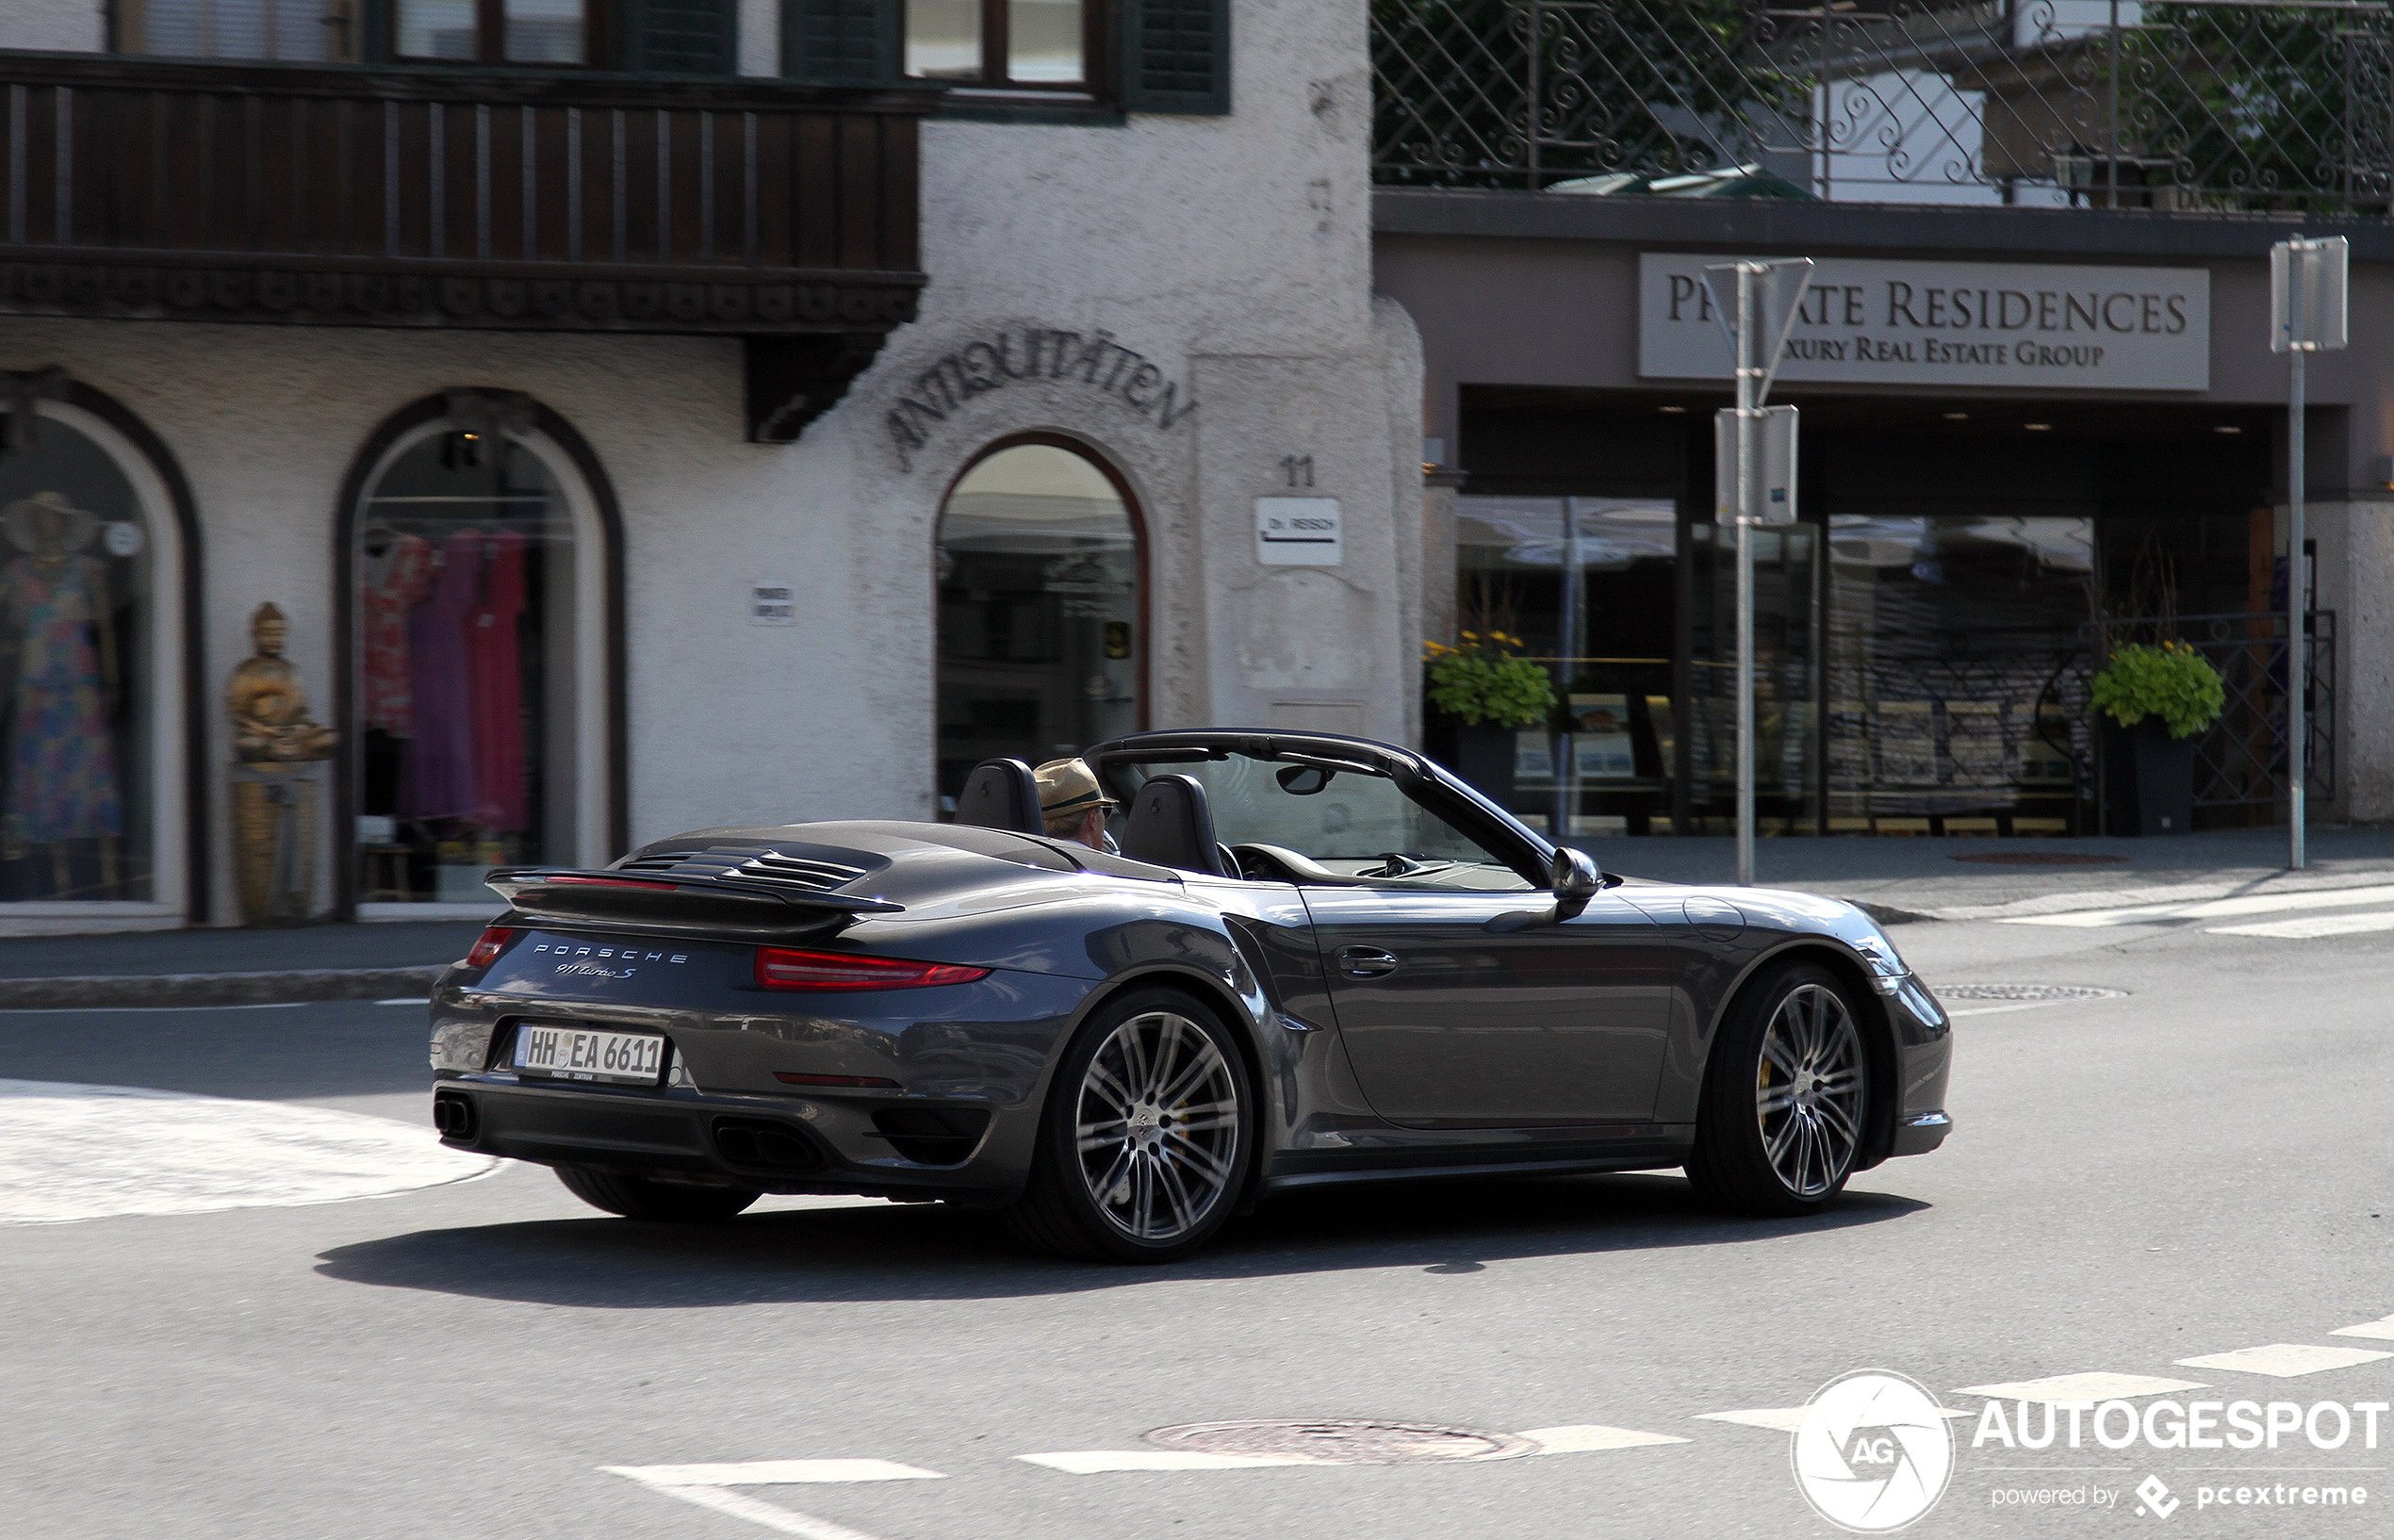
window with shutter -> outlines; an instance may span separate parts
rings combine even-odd
[[[1123,0],[1123,105],[1131,109],[1151,112],[1218,115],[1230,112],[1230,0]]]
[[[726,75],[737,74],[738,0],[636,0],[628,16],[626,67],[637,72],[682,74]]]
[[[830,86],[869,87],[894,85],[900,77],[903,0],[783,0],[782,16],[783,70],[787,77],[807,83]]]

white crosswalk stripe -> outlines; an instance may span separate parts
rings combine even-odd
[[[2260,1374],[2280,1378],[2301,1376],[2394,1357],[2394,1353],[2361,1349],[2278,1343],[2174,1361],[2182,1367]]]
[[[2167,925],[2206,919],[2375,905],[2394,904],[2394,884],[2330,890],[2271,893],[2189,902],[2144,905],[2127,908],[2007,917],[1998,924],[2085,928],[2095,928],[2140,925]]]
[[[2206,1388],[2199,1383],[2107,1371],[2086,1371],[2025,1381],[1959,1387],[1955,1393],[2002,1400],[2064,1403],[2074,1401],[2093,1402]]]
[[[2346,1327],[2334,1329],[2329,1335],[2386,1340],[2394,1340],[2394,1315],[2385,1318]]]
[[[2259,923],[2250,926],[2209,928],[2207,934],[2249,936],[2297,940],[2394,930],[2394,911],[2353,915],[2327,915],[2296,920]]]

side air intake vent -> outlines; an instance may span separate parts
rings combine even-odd
[[[886,1139],[900,1157],[918,1164],[941,1166],[959,1164],[972,1155],[988,1125],[992,1113],[984,1108],[900,1108],[877,1110],[874,1117],[877,1137]]]

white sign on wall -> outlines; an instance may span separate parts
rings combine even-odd
[[[2206,270],[1821,258],[1796,318],[1776,378],[1780,382],[2193,391],[2209,387],[2209,274]],[[1648,253],[1640,256],[1639,374],[1649,378],[1732,380],[1732,352],[1702,282],[1705,267],[1735,259],[1723,256]],[[1733,303],[1733,289],[1715,275],[1715,288]]]
[[[1336,499],[1268,497],[1255,500],[1256,559],[1262,564],[1333,566],[1343,565],[1340,504]]]
[[[795,602],[795,586],[785,581],[753,580],[750,602],[750,624],[758,626],[795,626],[798,624]]]

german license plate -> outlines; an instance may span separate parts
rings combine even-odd
[[[511,1066],[520,1073],[580,1081],[656,1086],[664,1082],[667,1040],[660,1035],[596,1030],[573,1026],[526,1023],[517,1027]]]

